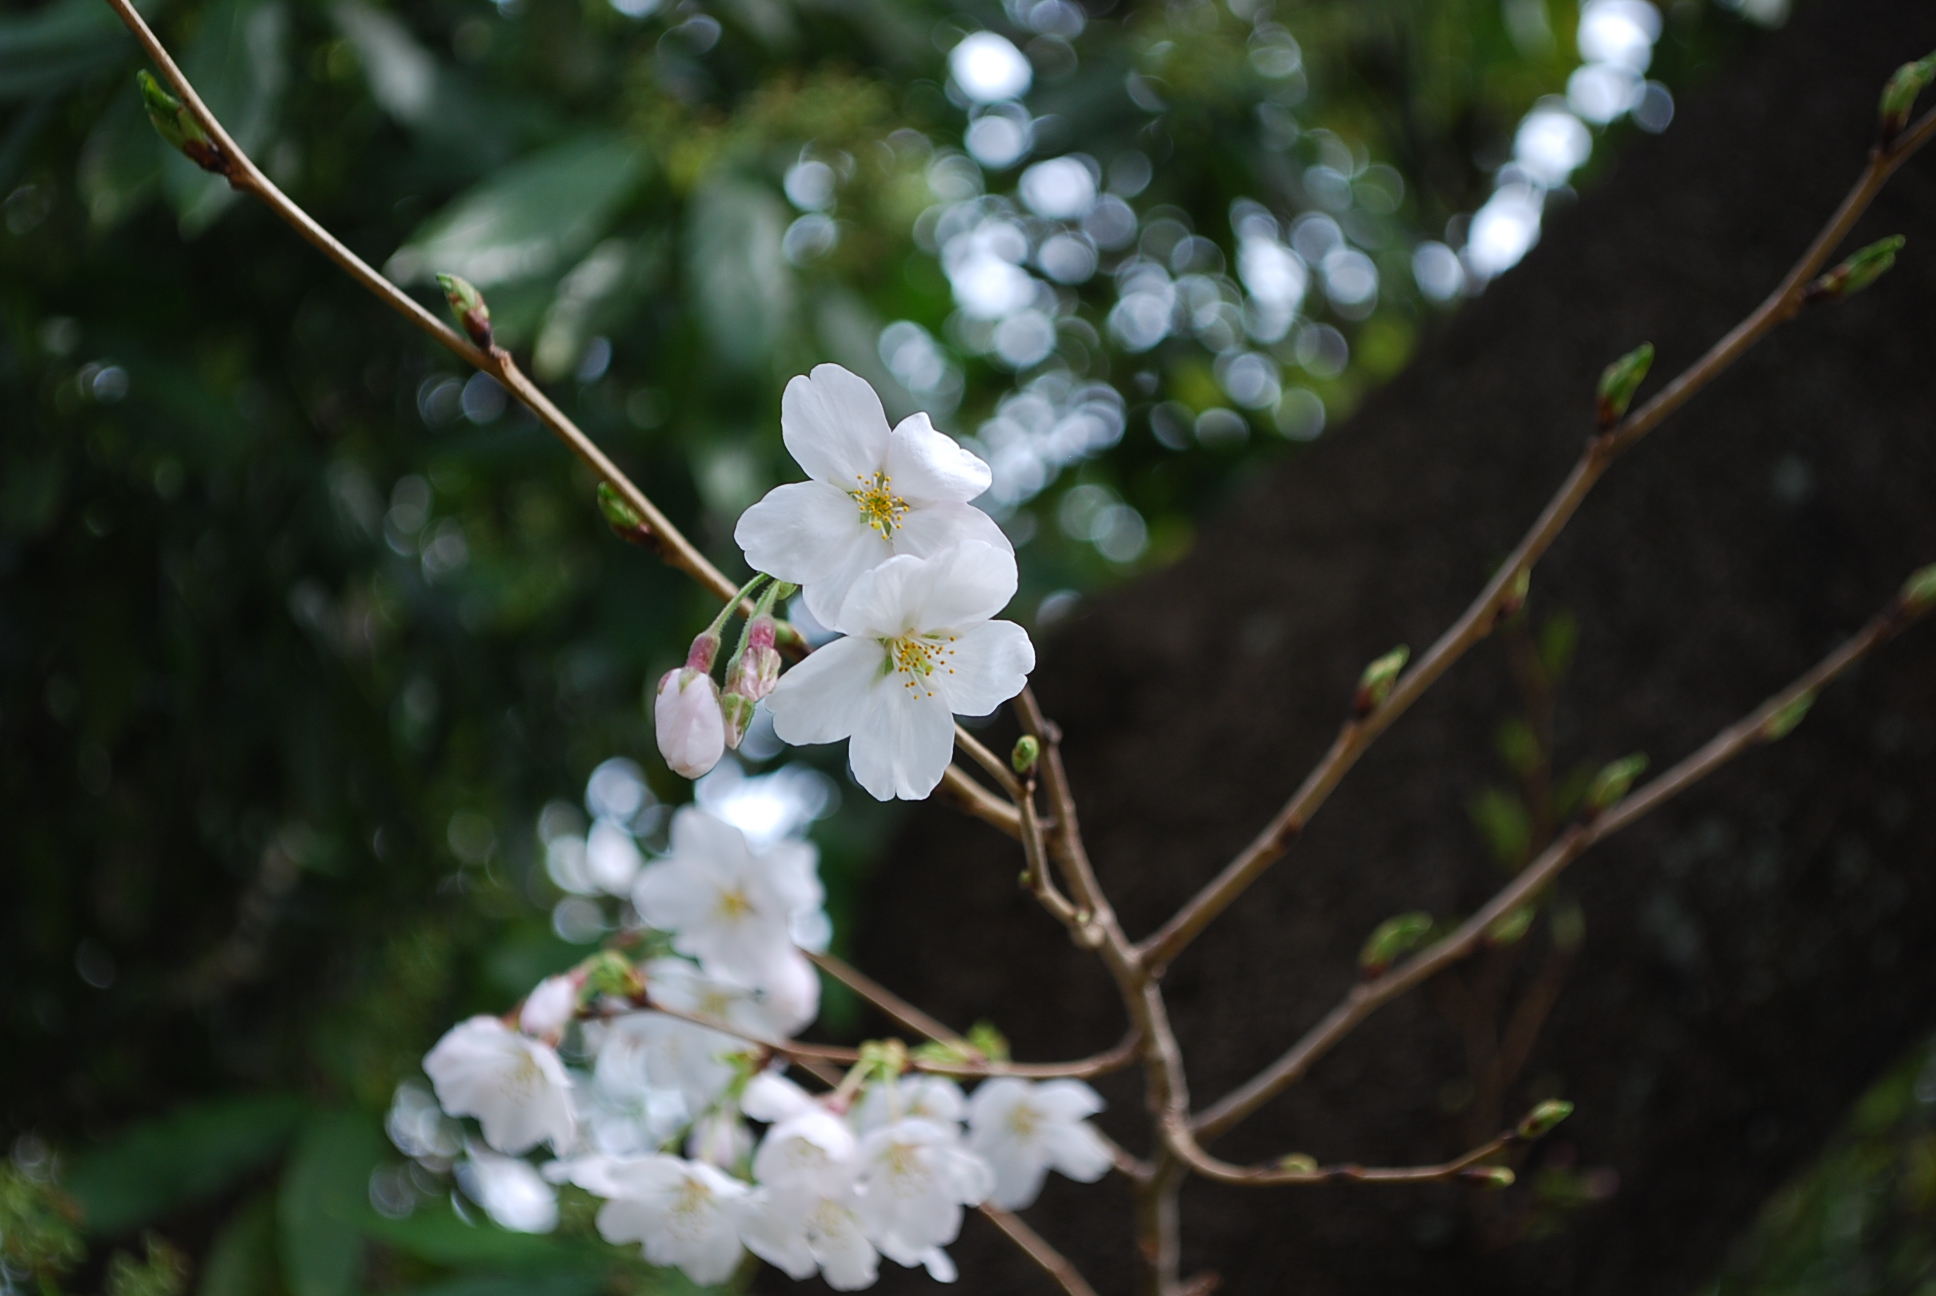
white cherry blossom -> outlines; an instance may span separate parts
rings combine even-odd
[[[864,1138],[859,1149],[860,1175],[859,1217],[869,1238],[884,1255],[907,1267],[926,1264],[933,1270],[935,1253],[958,1236],[963,1206],[979,1205],[994,1188],[994,1175],[988,1164],[962,1146],[958,1127],[920,1119],[904,1119],[875,1130]]]
[[[758,988],[785,972],[777,967],[795,952],[790,933],[796,919],[820,911],[825,895],[816,873],[817,850],[805,841],[780,841],[755,854],[740,830],[703,810],[688,806],[673,816],[668,857],[643,869],[633,888],[633,903],[646,923],[673,936],[674,949],[698,959],[709,974]]]
[[[579,987],[577,981],[567,973],[545,978],[526,998],[519,1012],[519,1026],[525,1033],[555,1044],[571,1021],[576,1011]]]
[[[834,625],[845,637],[823,646],[783,676],[767,702],[780,738],[795,745],[850,739],[849,762],[857,781],[877,799],[923,799],[938,785],[953,755],[953,714],[984,716],[1021,691],[1036,659],[1026,632],[1012,622],[991,620],[1013,596],[1018,580],[1012,553],[983,544],[969,542],[930,558],[896,556],[856,579]]]
[[[708,1285],[724,1282],[737,1268],[742,1252],[739,1231],[740,1204],[747,1192],[747,1186],[709,1165],[663,1155],[621,1160],[600,1169],[598,1193],[608,1197],[595,1219],[600,1233],[609,1243],[640,1242],[646,1260],[660,1266],[678,1266],[695,1284]]]
[[[499,1018],[479,1014],[451,1028],[425,1058],[423,1064],[442,1107],[452,1115],[478,1118],[486,1141],[501,1153],[522,1154],[543,1141],[563,1153],[575,1140],[575,1121],[570,1095],[570,1080],[554,1049],[508,1028]]]
[[[466,1195],[483,1207],[492,1220],[509,1231],[529,1233],[549,1233],[557,1226],[558,1214],[556,1191],[528,1161],[515,1157],[503,1156],[471,1144],[467,1149],[467,1159],[456,1166],[459,1183]]]
[[[855,1209],[855,1195],[850,1185],[828,1193],[763,1188],[749,1196],[741,1216],[741,1238],[748,1249],[797,1280],[811,1277],[817,1267],[830,1288],[847,1292],[871,1286],[878,1276],[878,1252],[866,1236]]]
[[[815,1102],[769,1128],[753,1158],[753,1172],[759,1183],[776,1191],[838,1196],[855,1182],[858,1141],[850,1125]]]
[[[916,1073],[904,1076],[891,1084],[879,1083],[869,1085],[852,1115],[858,1128],[865,1135],[901,1119],[920,1119],[948,1128],[957,1128],[966,1115],[966,1101],[958,1084],[943,1076]]]
[[[914,413],[890,431],[880,399],[866,381],[837,365],[825,364],[791,380],[782,399],[782,432],[785,445],[811,480],[778,487],[742,515],[734,534],[753,569],[802,586],[807,608],[823,624],[832,625],[851,586],[862,574],[897,554],[930,555],[966,541],[978,541],[1012,553],[1010,543],[992,519],[968,503],[987,489],[992,478],[987,464],[932,427],[927,414]]]
[[[798,950],[788,950],[769,967],[765,987],[748,987],[708,976],[695,965],[677,958],[656,959],[643,968],[649,999],[667,1009],[715,1021],[728,1030],[765,1039],[787,1038],[818,1015],[819,982],[812,966]]]
[[[645,1011],[625,1014],[607,1023],[598,1037],[593,1089],[619,1100],[630,1098],[647,1114],[662,1115],[650,1125],[654,1145],[719,1100],[736,1074],[730,1058],[749,1049],[747,1042],[726,1033],[657,1012]]]
[[[980,1084],[970,1099],[970,1149],[987,1162],[995,1177],[989,1200],[1004,1210],[1018,1210],[1035,1201],[1049,1167],[1083,1183],[1096,1181],[1112,1166],[1112,1156],[1098,1134],[1084,1119],[1103,1109],[1102,1099],[1086,1083],[1062,1078],[1037,1085],[1014,1077],[1000,1077]]]

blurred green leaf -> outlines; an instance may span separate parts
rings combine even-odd
[[[157,1219],[173,1210],[218,1193],[248,1173],[270,1162],[282,1151],[303,1112],[303,1104],[291,1096],[267,1096],[201,1103],[158,1121],[138,1126],[106,1145],[75,1156],[65,1176],[67,1190],[83,1207],[85,1228],[94,1235],[114,1234]]]
[[[275,1197],[265,1193],[249,1199],[224,1222],[202,1262],[197,1296],[281,1296],[284,1292],[277,1249]]]
[[[276,1206],[284,1277],[292,1296],[346,1296],[355,1289],[363,1248],[361,1224],[371,1213],[368,1203],[369,1175],[385,1154],[387,1145],[373,1121],[362,1113],[340,1112],[319,1115],[305,1125],[282,1179]]]
[[[788,215],[771,190],[729,175],[708,182],[695,194],[688,224],[688,244],[692,275],[703,325],[722,359],[749,370],[768,358],[793,317],[793,281],[780,246]]]
[[[112,9],[100,0],[58,0],[39,9],[0,16],[0,101],[24,99],[58,92],[102,69],[131,59],[138,48]]]
[[[553,1268],[583,1257],[584,1251],[554,1236],[510,1232],[484,1219],[474,1223],[458,1216],[447,1202],[431,1201],[401,1219],[385,1218],[365,1208],[360,1220],[363,1232],[390,1247],[433,1264],[462,1269],[476,1267],[530,1269]]]
[[[1489,787],[1480,791],[1471,801],[1468,808],[1471,818],[1499,863],[1506,868],[1516,868],[1525,862],[1531,840],[1531,821],[1527,810],[1519,795],[1496,787]]]
[[[1579,631],[1577,619],[1564,609],[1550,615],[1540,627],[1538,651],[1541,664],[1547,674],[1549,682],[1555,686],[1564,679],[1570,669],[1577,646]]]

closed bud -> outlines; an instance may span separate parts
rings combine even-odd
[[[1592,818],[1612,807],[1625,797],[1640,774],[1647,768],[1648,759],[1644,754],[1636,753],[1605,765],[1595,776],[1589,785],[1583,801],[1587,817]]]
[[[1936,53],[1922,59],[1902,65],[1886,82],[1879,105],[1880,130],[1884,144],[1892,143],[1907,125],[1918,95],[1936,80]]]
[[[472,342],[477,346],[486,350],[491,349],[494,341],[489,308],[481,292],[466,280],[453,274],[439,273],[435,277],[445,293],[450,309]]]
[[[230,168],[229,159],[222,149],[210,139],[185,105],[164,89],[149,72],[142,70],[137,72],[137,80],[148,117],[162,139],[204,170],[226,176]]]
[[[1361,718],[1368,715],[1385,701],[1409,658],[1409,647],[1401,645],[1368,665],[1362,674],[1354,701],[1354,713]]]
[[[1915,571],[1902,586],[1900,597],[1903,607],[1910,615],[1919,615],[1936,603],[1936,563]]]
[[[1804,302],[1835,301],[1854,294],[1871,285],[1894,265],[1896,255],[1907,241],[1901,236],[1890,236],[1859,250],[1833,269],[1813,281],[1803,293]]]
[[[1040,741],[1032,735],[1025,735],[1017,740],[1011,752],[1010,763],[1016,774],[1026,776],[1033,771],[1040,757]]]
[[[1638,388],[1649,372],[1654,356],[1654,346],[1650,343],[1643,344],[1605,367],[1599,381],[1596,402],[1597,422],[1603,430],[1612,428],[1624,417]]]
[[[723,754],[726,739],[724,718],[715,681],[706,673],[685,667],[668,672],[660,681],[653,704],[657,744],[669,767],[686,778],[697,778],[713,769]]]
[[[1278,1166],[1281,1170],[1301,1174],[1314,1174],[1319,1168],[1318,1163],[1314,1157],[1303,1153],[1294,1153],[1279,1158]]]
[[[991,1022],[984,1020],[975,1023],[968,1032],[967,1043],[983,1057],[991,1061],[1006,1062],[1011,1057],[1009,1041]]]
[[[1574,1112],[1574,1104],[1564,1100],[1549,1100],[1540,1103],[1522,1119],[1515,1132],[1518,1138],[1524,1140],[1534,1140],[1544,1137]]]
[[[859,1064],[872,1079],[891,1080],[897,1078],[908,1070],[909,1052],[905,1044],[899,1039],[890,1038],[878,1041],[864,1041],[859,1048]]]
[[[740,646],[728,668],[726,686],[722,699],[726,744],[737,749],[751,721],[756,703],[767,695],[778,681],[782,663],[776,647],[777,624],[769,611],[757,613],[748,623]]]
[[[1498,605],[1497,616],[1502,619],[1515,615],[1524,607],[1530,588],[1530,568],[1521,568],[1508,583]]]
[[[1530,928],[1536,914],[1536,908],[1531,905],[1520,905],[1509,911],[1489,925],[1486,931],[1486,941],[1494,947],[1510,946],[1521,940]]]
[[[1816,695],[1810,691],[1803,693],[1780,708],[1764,722],[1761,733],[1764,741],[1772,742],[1783,738],[1800,724],[1810,709]]]
[[[1517,1180],[1514,1172],[1509,1168],[1502,1166],[1478,1166],[1466,1169],[1459,1174],[1461,1178],[1479,1187],[1494,1190],[1502,1190],[1511,1186]]]
[[[630,958],[619,950],[603,950],[581,965],[585,990],[590,996],[609,995],[630,999],[642,996],[645,991],[643,979]]]
[[[1415,947],[1428,933],[1432,925],[1431,914],[1423,912],[1408,912],[1385,920],[1376,927],[1361,950],[1359,961],[1366,975],[1378,975]]]

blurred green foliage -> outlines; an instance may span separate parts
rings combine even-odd
[[[21,1066],[0,1085],[0,1128],[26,1138],[0,1179],[8,1278],[73,1271],[78,1223],[98,1248],[84,1285],[159,1295],[181,1287],[174,1251],[132,1245],[147,1226],[179,1239],[207,1296],[425,1290],[491,1296],[542,1262],[557,1295],[668,1282],[588,1238],[582,1208],[557,1240],[528,1239],[455,1216],[437,1197],[400,1220],[373,1209],[372,1173],[399,1173],[376,1116],[451,1019],[504,1005],[583,951],[559,935],[535,823],[548,801],[574,801],[600,760],[629,754],[668,803],[688,795],[656,762],[640,696],[709,614],[703,596],[602,526],[588,477],[528,418],[379,306],[286,229],[160,144],[135,92],[136,47],[101,0],[43,0],[0,13],[0,848],[0,1020]],[[895,416],[926,406],[953,433],[976,436],[1018,391],[1107,382],[1120,397],[1122,438],[1053,460],[1005,516],[1023,561],[1022,621],[1178,555],[1221,494],[1400,369],[1440,310],[1415,288],[1410,253],[1484,203],[1522,115],[1574,69],[1575,0],[1184,0],[1080,9],[919,0],[155,0],[142,6],[237,140],[318,220],[433,305],[432,272],[462,272],[488,292],[495,324],[572,415],[730,572],[737,511],[793,471],[778,442],[778,395],[788,376],[832,359],[870,378]],[[1211,289],[1234,293],[1233,203],[1253,202],[1280,222],[1320,208],[1319,171],[1382,288],[1363,310],[1308,305],[1345,351],[1319,364],[1307,330],[1252,348],[1300,399],[1239,403],[1218,349],[1184,330],[1138,350],[1110,332],[1111,277],[1054,285],[1052,350],[1022,364],[962,314],[936,230],[950,204],[1039,225],[1012,200],[1022,162],[978,167],[959,151],[971,114],[947,78],[946,51],[976,27],[1008,33],[1030,58],[1032,159],[1082,153],[1164,241]],[[855,796],[816,829],[837,932],[847,927],[894,812]],[[1738,19],[1683,0],[1671,7],[1650,75],[1685,86],[1744,37]]]

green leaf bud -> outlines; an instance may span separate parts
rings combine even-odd
[[[137,72],[137,81],[148,117],[162,139],[204,170],[226,176],[230,168],[228,156],[209,137],[183,103],[163,88],[146,69]]]
[[[494,343],[489,307],[484,297],[478,289],[460,276],[439,272],[435,277],[445,293],[450,309],[471,341],[480,348],[490,350]]]
[[[1919,95],[1936,80],[1936,53],[1922,59],[1904,64],[1885,83],[1879,106],[1880,127],[1884,145],[1891,144],[1907,125],[1915,102]]]
[[[1479,1187],[1494,1190],[1502,1190],[1511,1186],[1517,1180],[1514,1172],[1509,1168],[1502,1166],[1477,1166],[1461,1171],[1461,1177]]]
[[[1354,701],[1354,712],[1361,718],[1371,713],[1386,700],[1409,658],[1409,647],[1401,645],[1367,665],[1362,675]]]
[[[1360,953],[1359,960],[1362,969],[1369,975],[1378,975],[1416,946],[1432,928],[1432,917],[1428,912],[1416,911],[1394,916],[1379,924],[1370,935]]]
[[[1859,250],[1841,263],[1812,282],[1804,292],[1803,300],[1807,302],[1834,301],[1854,294],[1870,286],[1894,265],[1896,254],[1907,242],[1902,236],[1889,236]]]
[[[1904,584],[1900,593],[1900,598],[1905,610],[1912,615],[1920,614],[1936,604],[1936,563],[1916,570]]]
[[[1010,1059],[1010,1045],[1004,1035],[990,1022],[983,1020],[975,1023],[968,1032],[967,1043],[984,1057],[991,1061],[1005,1062]]]
[[[1762,726],[1763,741],[1772,742],[1783,738],[1800,724],[1810,709],[1816,696],[1812,690],[1800,695],[1776,711]]]
[[[1522,1119],[1515,1132],[1518,1138],[1524,1140],[1534,1140],[1544,1137],[1574,1112],[1574,1104],[1564,1100],[1549,1100],[1540,1103]]]
[[[1010,764],[1016,774],[1026,776],[1033,771],[1040,757],[1040,741],[1032,735],[1023,735],[1015,743],[1010,756]]]
[[[610,483],[601,481],[597,488],[597,499],[600,512],[615,534],[633,543],[644,543],[650,539],[651,531],[641,517]]]
[[[1486,931],[1487,942],[1494,947],[1510,946],[1522,939],[1531,926],[1537,912],[1536,905],[1520,905],[1509,911],[1489,925]]]
[[[1643,753],[1636,753],[1607,764],[1595,775],[1586,792],[1584,809],[1588,818],[1594,817],[1615,805],[1627,795],[1636,779],[1648,767],[1648,759]]]
[[[1643,344],[1607,366],[1603,371],[1598,384],[1596,406],[1598,424],[1603,430],[1612,428],[1624,417],[1637,390],[1649,372],[1655,353],[1652,343]]]
[[[1278,1162],[1278,1168],[1285,1171],[1301,1174],[1313,1174],[1320,1168],[1315,1158],[1305,1153],[1293,1153],[1281,1157]]]

